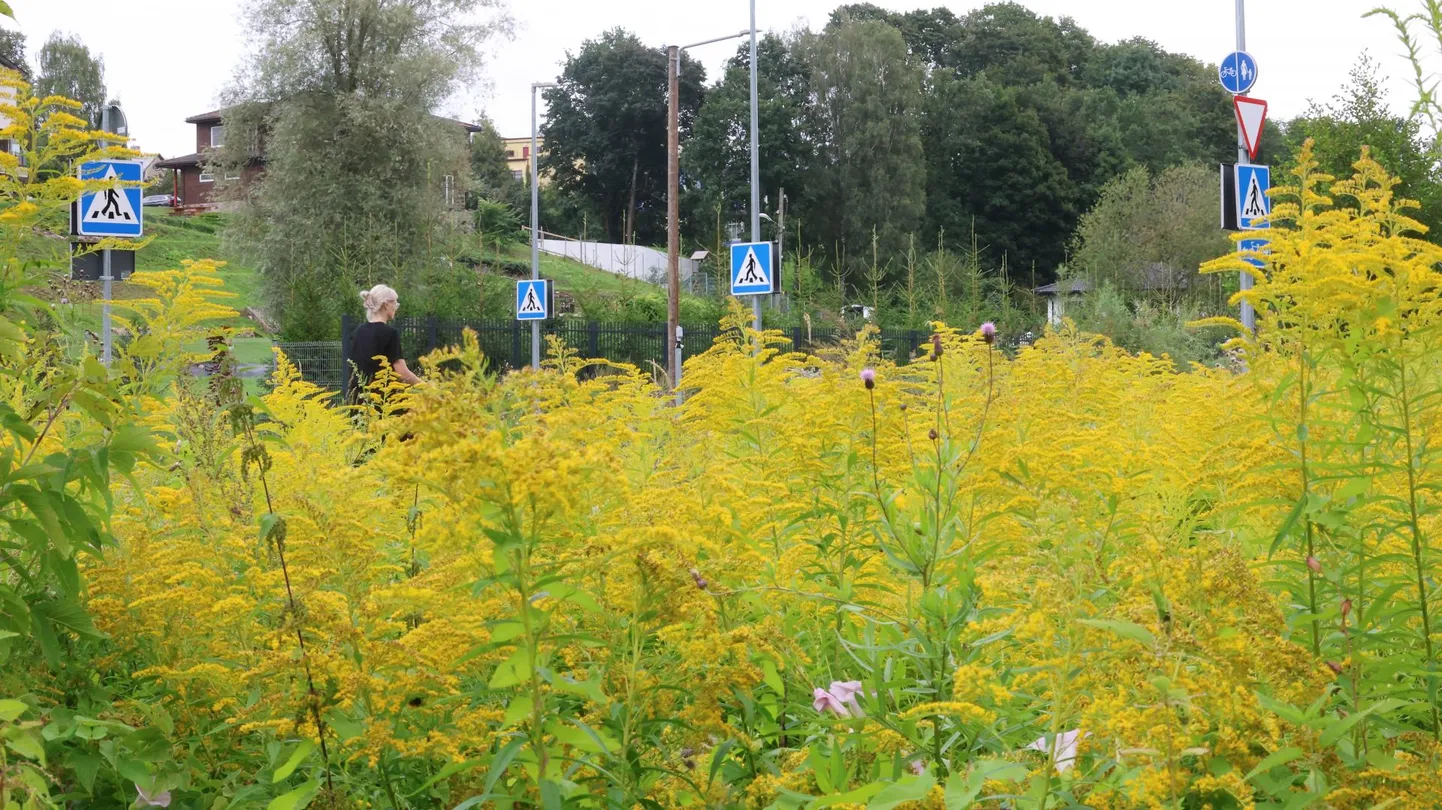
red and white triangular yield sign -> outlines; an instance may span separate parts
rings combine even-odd
[[[1256,160],[1259,150],[1267,109],[1267,102],[1263,100],[1239,95],[1234,97],[1236,115],[1250,159]]]

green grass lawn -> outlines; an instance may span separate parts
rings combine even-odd
[[[136,254],[136,271],[156,271],[177,268],[184,259],[210,259],[226,263],[218,270],[227,291],[238,296],[225,302],[239,313],[247,306],[258,306],[260,302],[260,278],[255,268],[229,254],[222,248],[221,233],[225,224],[225,214],[182,216],[171,214],[168,209],[153,207],[145,210],[145,229],[151,241]],[[86,291],[94,295],[88,300],[70,304],[71,313],[79,325],[91,331],[98,331],[102,316],[102,303],[99,298],[100,283],[91,283]],[[141,286],[121,281],[113,283],[112,297],[120,309],[127,300],[147,297],[151,291]],[[261,332],[261,326],[240,314],[221,323],[243,334]]]

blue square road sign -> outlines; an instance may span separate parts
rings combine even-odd
[[[76,208],[76,233],[81,236],[137,238],[143,235],[142,187],[124,184],[142,182],[143,163],[138,160],[99,160],[82,163],[79,170],[80,179],[91,183],[102,181],[100,188],[82,194]]]
[[[549,291],[549,280],[521,280],[517,281],[516,306],[516,320],[521,321],[535,321],[544,320],[548,317],[550,304]]]
[[[772,244],[767,242],[739,243],[731,245],[731,295],[762,295],[777,292],[776,275],[773,260]]]
[[[1256,230],[1269,228],[1271,224],[1263,219],[1271,214],[1271,200],[1268,194],[1270,187],[1270,166],[1239,164],[1235,166],[1236,180],[1237,227],[1242,230]]]

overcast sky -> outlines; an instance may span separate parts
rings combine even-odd
[[[53,29],[75,34],[104,57],[109,92],[122,100],[139,147],[171,156],[194,151],[193,129],[184,118],[214,108],[220,93],[240,61],[246,45],[239,27],[239,0],[10,0],[32,57]],[[473,88],[459,96],[445,112],[471,119],[484,110],[507,136],[529,133],[529,83],[554,79],[567,52],[610,27],[623,26],[655,45],[696,42],[748,27],[747,0],[512,0],[510,9],[517,25],[514,40],[493,42],[485,72],[490,88]],[[1258,60],[1260,77],[1254,95],[1268,100],[1273,117],[1288,118],[1306,109],[1309,100],[1327,100],[1346,83],[1348,70],[1365,49],[1380,61],[1390,78],[1391,105],[1403,110],[1412,97],[1400,48],[1387,21],[1360,17],[1380,0],[1247,0],[1247,49]],[[1043,16],[1070,16],[1101,41],[1114,41],[1140,36],[1214,64],[1235,46],[1234,0],[1020,0]],[[758,27],[785,31],[800,26],[820,27],[840,0],[758,0]],[[713,80],[736,45],[725,42],[695,50]],[[900,10],[939,5],[935,0],[873,0],[880,6]],[[959,15],[985,4],[984,0],[949,0],[943,4]],[[1410,10],[1419,0],[1390,0]]]

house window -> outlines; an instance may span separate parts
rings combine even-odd
[[[241,173],[232,173],[227,171],[225,175],[225,181],[238,181],[242,179]]]
[[[445,203],[449,206],[453,204],[453,199],[454,179],[453,175],[446,175],[444,179],[444,195]]]
[[[225,127],[221,125],[214,125],[210,130],[210,147],[217,148],[224,146],[225,136]]]
[[[507,149],[505,153],[507,159],[515,159],[515,151],[512,149]]]
[[[523,159],[530,159],[530,150],[529,146],[525,146],[522,151],[524,151],[522,155]]]
[[[521,181],[524,175],[522,170],[512,170],[511,174],[516,181]]]
[[[201,171],[198,179],[200,183],[214,183],[214,176],[212,172],[206,171]]]

